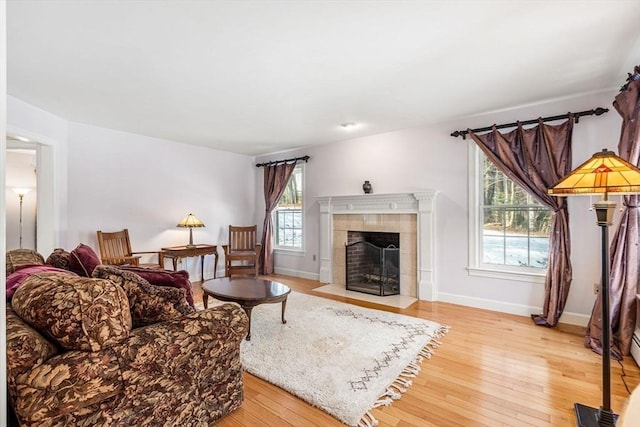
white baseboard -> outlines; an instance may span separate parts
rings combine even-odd
[[[542,312],[542,308],[531,306],[504,302],[461,295],[445,293],[438,293],[437,301],[445,302],[477,308],[529,317],[533,314]],[[582,326],[587,326],[590,316],[577,313],[573,313],[564,311],[560,319],[560,323]]]
[[[587,327],[590,317],[590,315],[583,314],[564,311],[560,318],[559,322],[561,323]]]
[[[529,317],[533,314],[542,313],[542,308],[533,306],[512,303],[466,296],[439,292],[435,301],[439,301],[466,306],[511,314]],[[590,316],[583,314],[564,311],[560,319],[560,323],[587,327]],[[274,273],[313,280],[319,280],[319,274],[289,269],[274,267]]]
[[[273,269],[275,273],[294,277],[298,277],[317,281],[319,278],[319,274],[315,273],[311,273],[289,269],[277,268],[277,267]],[[224,269],[216,271],[216,277],[219,278],[224,277],[225,273]],[[213,276],[209,277],[209,273],[205,272],[206,281],[207,280],[213,279]],[[198,280],[191,279],[191,280],[198,281]]]
[[[220,278],[225,276],[225,272],[224,268],[222,269],[220,269],[215,272],[215,276],[216,278]],[[205,280],[209,280],[214,278],[212,274],[205,271]]]
[[[290,276],[303,278],[311,280],[319,280],[319,273],[311,273],[297,270],[274,267],[274,273],[279,274]]]

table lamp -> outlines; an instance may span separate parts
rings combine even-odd
[[[609,247],[608,228],[611,224],[616,203],[607,199],[610,193],[631,194],[640,194],[640,169],[627,162],[610,151],[603,149],[571,172],[553,187],[549,189],[548,193],[557,196],[586,195],[602,195],[602,199],[593,204],[597,217],[597,223],[601,228],[601,280],[600,289],[602,313],[602,331],[601,342],[602,346],[603,368],[602,405],[598,410],[575,402],[574,407],[579,427],[615,427],[617,416],[611,409],[610,388],[610,364],[611,334],[609,298]]]
[[[177,227],[184,228],[189,228],[189,242],[188,247],[192,247],[196,245],[193,244],[193,236],[192,232],[193,228],[206,227],[196,216],[190,213],[180,221],[177,225]]]

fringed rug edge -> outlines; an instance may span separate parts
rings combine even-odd
[[[390,406],[394,400],[399,400],[412,384],[412,378],[415,378],[420,372],[420,364],[426,359],[430,359],[435,351],[442,344],[439,340],[451,330],[450,326],[446,325],[441,325],[434,333],[429,341],[418,354],[414,360],[408,364],[402,372],[387,388],[386,392],[378,398],[371,409],[363,415],[357,425],[357,427],[374,427],[378,425],[378,421],[371,412],[374,409],[383,406]]]

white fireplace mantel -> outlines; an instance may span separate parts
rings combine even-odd
[[[371,194],[347,196],[336,196],[318,197],[320,213],[320,282],[331,283],[333,276],[332,260],[333,236],[333,214],[417,214],[417,299],[432,301],[436,300],[435,263],[435,210],[436,190],[425,190],[420,192],[391,194]]]

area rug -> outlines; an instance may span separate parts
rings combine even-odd
[[[241,348],[241,360],[246,371],[284,389],[351,426],[375,426],[377,422],[370,412],[373,408],[391,404],[393,399],[398,399],[412,383],[411,379],[418,374],[422,360],[428,359],[440,344],[438,340],[448,331],[449,327],[430,321],[378,310],[368,309],[319,297],[293,292],[288,297],[285,316],[288,323],[281,324],[281,304],[265,304],[255,307],[252,314],[251,341],[243,341]]]

